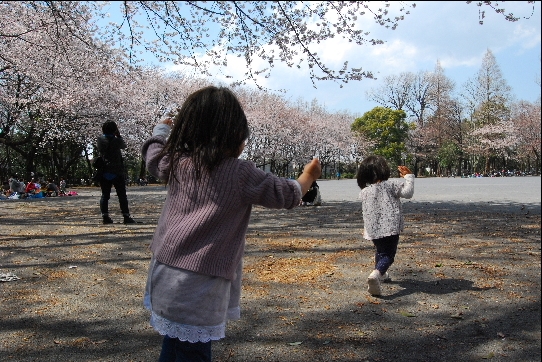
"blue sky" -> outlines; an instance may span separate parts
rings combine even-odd
[[[308,102],[315,99],[330,111],[347,111],[355,115],[361,115],[378,105],[366,99],[366,91],[378,87],[386,76],[423,70],[432,71],[439,60],[446,75],[455,82],[457,93],[467,80],[474,77],[480,68],[483,57],[488,49],[492,51],[505,79],[511,87],[515,98],[530,101],[536,101],[540,95],[541,43],[541,1],[536,1],[533,14],[531,5],[524,2],[499,2],[507,11],[523,18],[517,22],[509,22],[486,6],[486,15],[483,26],[479,24],[478,8],[475,3],[467,4],[463,1],[424,1],[417,4],[395,30],[386,29],[366,20],[362,28],[371,32],[371,36],[387,41],[384,45],[370,45],[356,46],[336,40],[323,45],[318,53],[329,64],[339,68],[345,59],[353,66],[362,66],[364,70],[372,70],[378,80],[367,79],[347,84],[341,89],[338,83],[327,81],[318,82],[314,88],[306,71],[276,65],[269,79],[260,79],[261,84],[272,89],[286,89],[285,98],[294,101],[301,99]],[[245,67],[241,63],[238,70],[232,64],[227,70],[241,76]],[[171,65],[163,65],[171,69]]]

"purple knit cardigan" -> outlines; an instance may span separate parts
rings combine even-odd
[[[235,270],[243,255],[245,242],[245,237],[253,204],[271,208],[293,208],[299,204],[301,197],[300,188],[295,181],[277,177],[256,168],[252,162],[235,158],[227,158],[209,175],[204,173],[199,181],[196,178],[191,158],[182,158],[175,179],[168,183],[167,197],[150,247],[157,260],[168,265],[208,275],[219,276],[230,280],[234,279]],[[161,136],[153,136],[145,142],[142,148],[142,154],[149,172],[154,176],[163,180],[167,179],[166,171],[169,157],[158,158],[158,155],[165,145],[165,138]]]

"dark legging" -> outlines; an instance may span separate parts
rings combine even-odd
[[[375,269],[378,269],[381,274],[384,275],[388,269],[394,262],[394,258],[396,254],[399,240],[399,235],[392,235],[382,238],[373,240],[373,243],[376,249],[375,256]]]
[[[114,186],[118,197],[121,211],[123,215],[127,216],[131,213],[129,213],[128,201],[126,191],[126,187],[124,179],[122,176],[117,176],[113,179],[109,180],[102,176],[100,180],[100,184],[102,195],[100,201],[100,210],[103,216],[109,213],[108,207],[112,186]]]
[[[211,341],[205,343],[201,342],[192,343],[185,341],[181,341],[176,338],[171,338],[166,335],[163,341],[161,353],[158,362],[211,362]]]

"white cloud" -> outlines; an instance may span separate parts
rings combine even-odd
[[[478,54],[474,56],[459,58],[461,57],[448,56],[438,59],[441,65],[444,69],[448,69],[460,67],[476,67],[481,65],[481,61],[485,52]]]
[[[519,42],[524,49],[530,49],[540,45],[541,39],[540,29],[538,29],[531,27],[524,26],[523,24],[519,24],[515,29],[513,34],[515,39]]]
[[[379,71],[389,73],[392,69],[394,73],[398,73],[412,70],[415,66],[420,57],[420,53],[418,50],[417,45],[397,39],[392,42],[371,47],[369,54],[373,64],[378,67]]]

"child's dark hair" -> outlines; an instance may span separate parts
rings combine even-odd
[[[114,121],[110,120],[107,120],[102,126],[103,135],[104,134],[110,134],[108,135],[114,134],[116,133],[118,129],[117,125]]]
[[[209,86],[190,94],[177,113],[173,121],[174,125],[162,153],[170,157],[169,180],[175,173],[175,169],[179,164],[179,159],[184,156],[190,157],[193,162],[197,178],[200,178],[203,171],[211,172],[224,159],[228,157],[238,157],[238,153],[242,144],[249,136],[249,128],[245,114],[235,94],[229,88]]]
[[[375,183],[378,181],[384,181],[389,179],[390,175],[390,168],[385,158],[381,156],[377,155],[372,155],[365,158],[362,162],[358,170],[357,175],[357,183],[360,188],[363,189],[367,186]]]

